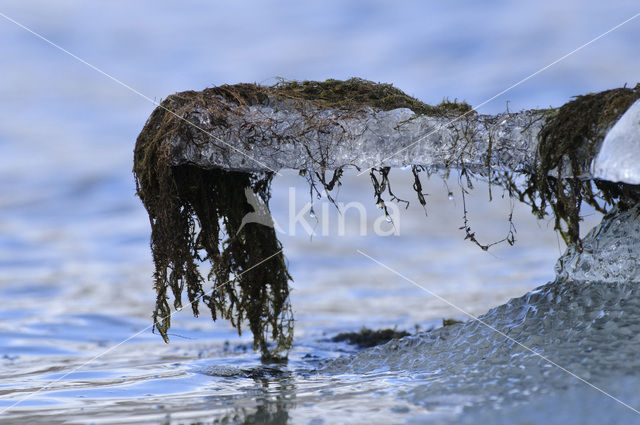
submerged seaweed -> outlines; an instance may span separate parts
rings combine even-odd
[[[410,333],[403,331],[398,331],[394,329],[386,329],[374,330],[364,327],[358,332],[350,332],[340,333],[331,339],[332,342],[346,342],[355,345],[359,348],[368,348],[384,344],[394,339],[398,339],[410,335]]]

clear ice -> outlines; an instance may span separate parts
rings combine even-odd
[[[206,109],[195,107],[188,113],[187,118],[220,140],[212,142],[206,133],[192,129],[189,140],[174,133],[168,141],[171,146],[174,165],[189,163],[206,168],[220,167],[239,171],[277,171],[284,168],[316,170],[356,167],[363,169],[374,167],[401,167],[415,165],[456,167],[462,160],[467,168],[486,168],[487,153],[491,142],[491,166],[524,171],[534,165],[537,145],[536,137],[542,124],[541,112],[527,111],[494,115],[470,115],[463,118],[418,116],[406,107],[383,112],[369,108],[355,115],[338,110],[301,110],[282,101],[274,100],[266,105],[252,105],[242,116],[228,115],[228,127],[212,125]],[[332,123],[321,131],[308,130],[318,123]]]
[[[640,184],[640,98],[625,112],[607,134],[597,155],[592,163],[592,174],[597,178],[614,182],[619,182],[631,184]]]
[[[640,239],[640,204],[624,212],[613,211],[584,238],[584,252],[569,248],[557,262],[555,280],[484,314],[479,319],[502,333],[498,332],[471,318],[466,322],[407,337],[328,363],[321,372],[329,374],[403,373],[422,384],[407,386],[403,396],[423,406],[439,405],[448,397],[466,401],[467,407],[494,405],[501,408],[524,402],[543,400],[544,409],[527,409],[533,419],[537,414],[552,417],[548,412],[554,410],[579,416],[588,423],[607,423],[601,419],[607,416],[600,408],[608,402],[635,421],[637,415],[534,353],[538,353],[576,375],[604,389],[616,388],[620,391],[616,395],[627,400],[638,400],[640,360]],[[515,409],[510,415],[481,413],[493,418],[486,423],[526,423],[527,416]],[[581,397],[564,396],[556,399],[552,394],[568,389]],[[585,398],[600,402],[584,406],[581,401]],[[513,422],[495,421],[510,417]],[[540,423],[539,418],[530,423]]]

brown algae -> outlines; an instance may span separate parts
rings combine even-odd
[[[270,87],[253,84],[222,85],[199,92],[187,91],[170,96],[154,111],[137,139],[134,155],[134,171],[138,194],[148,212],[151,225],[151,248],[155,265],[154,284],[157,296],[153,317],[155,327],[166,341],[170,324],[170,298],[176,310],[182,307],[182,292],[186,292],[194,314],[198,316],[200,301],[208,307],[214,320],[220,317],[230,321],[240,334],[245,322],[254,335],[254,348],[261,350],[264,359],[276,359],[286,355],[293,338],[293,319],[289,296],[290,277],[274,228],[250,222],[239,231],[244,215],[253,211],[244,194],[248,187],[268,206],[272,173],[200,168],[194,165],[175,165],[172,161],[175,147],[166,141],[172,137],[190,140],[198,130],[190,120],[190,111],[205,111],[211,125],[228,128],[246,113],[246,106],[277,101],[293,102],[301,108],[334,109],[357,113],[365,108],[384,110],[408,108],[418,115],[465,117],[471,128],[476,115],[468,104],[445,101],[435,106],[425,104],[390,85],[354,78],[345,81],[282,81]],[[561,107],[544,111],[544,126],[539,134],[538,160],[523,183],[517,184],[516,172],[491,169],[491,143],[483,178],[506,189],[509,194],[530,205],[538,218],[553,213],[556,228],[568,244],[579,244],[580,209],[584,201],[603,213],[612,205],[638,198],[637,187],[591,180],[588,167],[607,131],[640,95],[640,84],[633,88],[621,88],[577,97]],[[333,170],[333,175],[326,176],[327,158],[313,158],[323,171],[300,170],[309,183],[312,196],[324,191],[329,194],[341,184],[342,168]],[[394,202],[409,203],[394,196],[389,179],[390,168],[370,169],[375,201],[386,212],[384,196]],[[427,207],[419,174],[448,173],[448,168],[438,170],[414,164],[412,171],[414,178],[413,188],[421,205]],[[363,330],[360,336],[343,337],[358,344],[396,337],[397,332]],[[463,197],[475,176],[461,160],[448,166],[461,168],[460,187]],[[468,223],[465,204],[463,229],[467,238],[485,250],[493,244],[484,245],[477,241]],[[459,142],[469,146],[475,136],[462,132]],[[511,229],[503,241],[513,244],[515,230],[509,217]],[[310,133],[323,131],[331,122],[320,122]]]

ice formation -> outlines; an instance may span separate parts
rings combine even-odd
[[[594,281],[613,283],[618,282],[633,282],[640,283],[640,241],[640,210],[636,207],[620,212],[617,207],[612,210],[599,225],[592,229],[582,241],[582,252],[574,245],[569,246],[566,252],[558,261],[556,265],[556,272],[559,278],[585,282]]]
[[[328,363],[322,372],[332,374],[401,371],[425,383],[413,387],[404,395],[416,403],[428,405],[449,396],[468,397],[471,405],[522,401],[535,394],[548,394],[574,386],[585,386],[582,382],[536,354],[541,355],[594,384],[614,382],[613,377],[635,376],[640,367],[640,358],[637,354],[640,343],[640,295],[638,262],[639,258],[640,228],[637,218],[640,213],[640,204],[625,212],[608,214],[584,239],[585,252],[579,253],[571,247],[558,261],[556,280],[491,310],[478,318],[484,323],[471,319],[462,324],[453,325],[405,338]]]
[[[205,168],[220,168],[252,172],[261,171],[277,171],[284,168],[321,171],[353,166],[363,169],[374,167],[399,167],[416,165],[457,167],[462,161],[468,168],[485,168],[489,157],[492,166],[516,171],[531,169],[535,161],[537,142],[536,138],[543,122],[541,112],[531,111],[499,114],[495,116],[471,114],[463,117],[443,117],[419,116],[406,108],[382,111],[367,107],[355,115],[336,110],[304,110],[294,107],[285,101],[273,100],[267,104],[251,105],[241,117],[230,115],[226,126],[216,126],[211,122],[206,108],[193,108],[187,118],[210,134],[195,129],[187,139],[176,134],[168,136],[172,151],[172,165],[192,164]],[[323,127],[321,131],[308,131],[316,127]],[[256,137],[257,128],[262,132]]]
[[[261,101],[237,105],[237,99],[216,95],[216,111],[212,112],[211,99],[201,104],[195,102],[180,110],[182,100],[166,106],[178,109],[177,115],[186,124],[185,131],[167,132],[160,142],[170,150],[170,159],[173,166],[188,164],[208,169],[215,168],[248,172],[278,171],[283,168],[316,171],[333,170],[351,166],[361,169],[418,165],[433,167],[463,167],[482,172],[487,166],[515,171],[534,172],[537,158],[540,132],[554,110],[534,110],[481,116],[473,111],[440,115],[418,114],[407,108],[384,110],[367,106],[355,108],[331,108],[312,102],[281,97],[273,90]],[[587,166],[581,176],[632,184],[640,182],[640,100],[635,102],[608,133],[598,153],[579,152],[581,161],[592,162],[592,177]],[[620,96],[631,96],[635,88],[611,90],[600,94],[583,96],[577,99],[598,99],[613,91]],[[612,113],[608,109],[601,114]]]
[[[232,273],[242,275],[240,293],[259,293],[236,303],[237,293],[221,294],[209,304],[214,320],[219,314],[240,324],[245,316],[253,318],[252,331],[265,356],[272,357],[268,340],[276,341],[278,354],[290,348],[293,332],[288,295],[289,274],[275,232],[255,234],[240,228],[242,218],[253,209],[240,195],[249,187],[260,192],[267,206],[272,173],[284,168],[300,170],[309,180],[312,194],[317,182],[328,193],[338,186],[344,167],[370,171],[376,203],[387,211],[382,195],[395,199],[388,177],[390,168],[410,166],[415,178],[413,187],[424,207],[419,173],[458,168],[471,189],[473,176],[480,175],[532,207],[532,212],[541,218],[552,211],[556,227],[570,248],[559,261],[558,281],[567,281],[559,288],[556,283],[486,314],[487,321],[499,314],[498,323],[511,331],[521,325],[540,326],[573,308],[562,294],[553,308],[550,300],[576,286],[576,291],[588,290],[596,280],[600,289],[637,280],[637,208],[629,208],[640,199],[637,185],[640,181],[640,102],[640,84],[633,88],[624,87],[580,96],[558,108],[491,115],[477,114],[468,104],[444,101],[438,106],[427,105],[389,85],[353,78],[347,81],[291,82],[268,87],[248,83],[173,94],[152,112],[136,143],[134,163],[138,192],[150,215],[158,302],[154,319],[170,317],[167,288],[172,288],[177,308],[185,283],[191,302],[202,290],[205,279],[195,264],[205,259],[211,263],[211,275],[223,283]],[[499,342],[473,321],[456,340],[473,342],[473,352],[492,356],[496,353],[482,351]],[[583,202],[609,216],[581,244],[579,226]],[[268,255],[278,256],[265,275],[278,278],[267,294],[261,273],[243,275]],[[466,207],[463,228],[467,238],[486,251],[466,222]],[[436,352],[438,332],[417,341],[422,345],[437,337],[427,351]],[[169,327],[168,318],[155,325],[165,337]],[[541,323],[529,320],[531,310],[534,317],[548,310]],[[421,363],[409,353],[407,368]],[[544,335],[553,344],[557,334]],[[526,310],[522,318],[513,308]],[[270,326],[264,327],[266,310]],[[584,324],[589,317],[575,317]],[[513,244],[512,234],[503,240]],[[334,170],[332,179],[324,172]],[[203,246],[207,257],[200,257]],[[585,301],[584,293],[577,300]]]
[[[601,148],[592,165],[592,174],[597,178],[614,182],[619,182],[631,184],[640,184],[640,100],[637,100],[622,116],[606,135]]]

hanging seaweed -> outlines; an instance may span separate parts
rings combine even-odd
[[[555,229],[559,231],[567,245],[575,243],[580,244],[579,229],[581,204],[585,202],[592,206],[599,212],[606,213],[611,205],[618,201],[623,191],[631,195],[632,190],[624,185],[590,179],[590,162],[597,152],[607,132],[634,101],[640,98],[640,83],[633,88],[621,88],[580,96],[557,109],[551,110],[539,135],[538,153],[539,157],[534,173],[528,177],[525,188],[518,188],[510,178],[503,179],[507,186],[517,194],[520,200],[529,204],[534,214],[541,218],[547,214],[547,206],[551,209],[555,222]]]
[[[509,229],[504,239],[488,244],[479,242],[469,223],[466,196],[477,178],[488,181],[490,200],[492,184],[504,187],[507,193],[530,205],[538,218],[553,213],[556,227],[568,244],[579,243],[580,208],[585,201],[603,213],[614,203],[632,202],[640,197],[636,186],[591,180],[587,175],[590,163],[609,128],[640,95],[640,85],[581,96],[559,108],[523,112],[518,124],[502,125],[518,116],[507,112],[494,117],[477,115],[466,103],[443,101],[440,105],[430,106],[389,85],[353,78],[348,80],[281,82],[269,87],[255,84],[222,85],[199,92],[189,91],[171,95],[153,112],[138,138],[134,154],[134,171],[138,194],[149,214],[151,226],[151,247],[155,264],[154,285],[157,295],[153,318],[155,327],[166,341],[170,325],[171,299],[176,310],[182,307],[182,293],[186,292],[194,314],[198,316],[200,300],[207,306],[213,319],[228,319],[240,332],[246,322],[254,336],[254,346],[267,359],[275,359],[286,353],[292,344],[293,320],[289,298],[289,273],[273,226],[243,220],[247,214],[256,213],[247,193],[268,206],[272,173],[264,163],[250,164],[250,154],[232,161],[234,168],[225,169],[232,155],[258,148],[266,161],[283,153],[298,152],[300,172],[308,181],[311,199],[324,197],[337,206],[333,192],[340,185],[344,167],[352,166],[358,155],[338,163],[332,156],[345,140],[362,136],[358,131],[342,124],[371,116],[371,110],[411,109],[415,115],[399,124],[396,130],[420,116],[442,123],[446,130],[430,163],[418,166],[409,158],[417,200],[426,211],[427,203],[419,173],[448,175],[450,168],[461,169],[458,182],[461,189],[464,237],[484,250],[497,243],[515,243],[515,231],[511,212],[508,217]],[[517,170],[505,130],[513,138],[540,126],[537,158]],[[396,196],[389,181],[390,167],[378,165],[369,170],[376,204],[390,218],[385,199],[409,206],[409,202]],[[234,140],[234,147],[206,131],[211,128]],[[295,120],[288,121],[287,111],[295,111]],[[521,156],[528,145],[520,143]]]
[[[423,193],[423,189],[419,174],[423,171],[426,171],[426,168],[422,166],[418,166],[414,165],[411,169],[414,178],[414,182],[412,187],[417,196],[418,200],[420,204],[423,208],[426,215],[427,211],[426,207],[427,203],[425,197],[427,194]],[[428,170],[426,175],[429,176]]]
[[[298,136],[300,141],[325,134],[337,124],[332,120],[317,117],[317,110],[336,107],[344,117],[356,115],[368,107],[387,110],[406,106],[418,114],[448,115],[470,111],[468,104],[446,101],[436,106],[426,105],[390,85],[353,78],[347,81],[329,80],[322,82],[284,82],[268,87],[252,84],[223,85],[199,92],[188,91],[171,95],[154,111],[137,139],[134,155],[134,171],[138,194],[148,212],[151,225],[151,248],[155,265],[154,282],[157,298],[153,315],[154,327],[167,341],[171,315],[170,298],[175,309],[183,308],[182,293],[186,292],[194,314],[198,315],[201,301],[208,307],[214,320],[220,317],[230,321],[241,333],[245,320],[254,336],[254,347],[260,350],[264,358],[276,358],[291,347],[293,327],[288,284],[290,277],[273,227],[254,223],[244,224],[242,218],[253,211],[244,192],[249,189],[267,205],[269,198],[269,186],[273,173],[250,173],[217,168],[207,169],[187,164],[174,164],[173,159],[182,146],[176,146],[171,140],[191,140],[199,149],[205,125],[228,129],[242,120],[249,106],[268,103],[275,99],[295,104],[303,111],[309,123]],[[246,122],[242,148],[249,149],[255,140],[275,146],[283,140],[271,140],[281,123],[277,121]],[[324,171],[310,171],[306,174],[312,195],[321,196],[321,187],[330,201],[335,203],[331,193],[340,183],[343,168],[337,168],[329,179]],[[319,169],[325,170],[331,159],[322,147],[313,151],[307,149],[308,156]],[[206,137],[205,143],[227,153],[229,147],[217,137]],[[340,137],[328,143],[341,143]],[[208,272],[201,271],[208,266]]]
[[[372,168],[370,171],[370,177],[373,185],[375,202],[378,208],[382,209],[387,218],[391,217],[383,197],[386,192],[389,196],[391,201],[404,204],[406,210],[409,206],[409,201],[399,198],[393,193],[390,181],[389,182],[390,167],[382,167],[380,168]],[[421,197],[421,191],[419,195]]]
[[[160,136],[179,131],[189,131],[178,118],[162,109],[156,109],[138,139],[134,155],[134,170],[138,194],[147,209],[151,225],[151,248],[155,265],[154,284],[157,296],[153,317],[154,326],[166,341],[169,328],[171,311],[168,291],[172,292],[174,308],[182,308],[182,292],[186,290],[194,315],[199,315],[199,301],[207,305],[214,320],[220,317],[230,321],[241,334],[243,322],[247,321],[254,338],[254,348],[260,350],[264,359],[276,359],[290,348],[293,334],[293,321],[289,297],[289,276],[279,242],[272,227],[254,223],[247,224],[241,228],[243,216],[253,211],[245,193],[248,188],[267,205],[272,173],[245,173],[217,169],[207,170],[188,165],[171,166],[169,150],[158,142]],[[209,263],[209,273],[202,274],[200,267]],[[204,290],[206,280],[211,281],[212,289]]]

